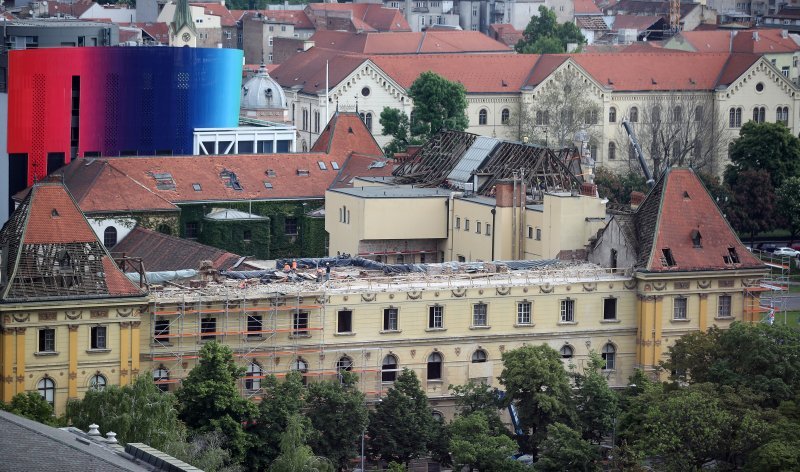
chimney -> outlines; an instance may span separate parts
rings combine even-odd
[[[758,31],[754,31],[752,36],[754,41],[759,41],[759,35]]]
[[[99,437],[102,435],[99,431],[99,425],[93,423],[89,425],[89,431],[88,429],[87,435],[93,438]]]
[[[514,202],[513,196],[514,194],[514,184],[512,180],[508,179],[498,180],[495,186],[496,207],[511,208]],[[523,183],[517,183],[517,189],[518,195],[516,204],[519,206],[525,204],[525,187]]]
[[[116,433],[110,431],[106,433],[106,442],[110,444],[117,444],[118,442],[116,438]]]
[[[781,36],[783,39],[787,39],[788,37],[788,30],[784,30],[786,29],[782,30],[781,31]]]
[[[580,194],[585,196],[594,197],[597,195],[597,186],[594,184],[585,182],[581,184]]]
[[[643,201],[645,197],[645,194],[641,192],[637,191],[632,191],[630,197],[630,204],[631,208],[635,210],[636,209],[640,206]]]

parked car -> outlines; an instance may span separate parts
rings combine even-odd
[[[789,247],[781,247],[777,249],[776,249],[774,253],[774,255],[779,256],[786,256],[797,257],[800,252],[796,250]]]
[[[778,247],[774,244],[770,243],[760,243],[756,246],[756,250],[757,249],[764,252],[774,252],[777,248]]]
[[[795,243],[791,245],[791,247],[792,249],[800,251],[800,243]]]

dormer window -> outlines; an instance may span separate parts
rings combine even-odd
[[[310,173],[308,169],[297,169],[297,175],[300,176],[308,176]]]
[[[171,174],[167,172],[162,173],[151,173],[156,182],[156,190],[176,190],[176,185]]]
[[[730,263],[735,264],[741,263],[737,252],[735,248],[733,247],[729,247],[728,250],[728,256],[730,260]]]
[[[690,200],[691,198],[688,192],[689,191],[684,191],[683,194],[683,199],[686,200]]]
[[[276,173],[273,169],[269,169],[264,173],[269,177],[276,177]]]
[[[237,176],[234,172],[233,172],[226,169],[220,172],[220,177],[223,179],[225,186],[233,189],[239,191],[244,190],[240,183]]]
[[[51,217],[54,218],[58,218],[60,215],[58,211],[54,207],[51,212]]]
[[[691,236],[694,248],[702,248],[702,237],[701,233],[697,230],[696,229],[692,231]]]
[[[662,251],[662,262],[665,266],[669,267],[673,267],[677,265],[670,248],[663,248]]]

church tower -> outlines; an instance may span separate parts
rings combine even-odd
[[[182,47],[186,46],[191,47],[197,47],[197,33],[191,13],[188,0],[177,0],[174,17],[172,22],[169,27],[170,41],[170,46]]]

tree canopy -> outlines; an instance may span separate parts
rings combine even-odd
[[[460,82],[452,82],[430,70],[421,74],[412,84],[409,90],[409,94],[414,104],[413,119],[411,125],[411,134],[427,140],[442,128],[460,131],[466,129],[469,124],[465,111],[467,107],[466,90]]]
[[[516,443],[507,436],[493,431],[485,414],[481,412],[474,412],[467,415],[457,417],[449,427],[451,436],[449,449],[452,453],[455,470],[461,470],[464,466],[471,470],[476,469],[482,472],[507,472],[515,470],[524,470],[523,466],[512,459],[517,447]]]
[[[776,192],[777,202],[777,212],[782,221],[790,232],[790,239],[793,241],[800,233],[800,175],[786,178]]]
[[[747,170],[764,171],[768,174],[773,188],[779,188],[786,178],[800,176],[800,141],[783,123],[757,123],[753,121],[749,121],[742,126],[739,137],[732,144],[730,148],[730,156],[731,164],[726,170],[725,179],[732,187],[737,175]]]
[[[523,38],[516,44],[515,48],[518,53],[547,54],[567,52],[568,44],[582,45],[586,43],[586,39],[581,33],[578,27],[571,22],[558,23],[555,12],[544,6],[539,6],[539,16],[533,16],[523,32]]]

